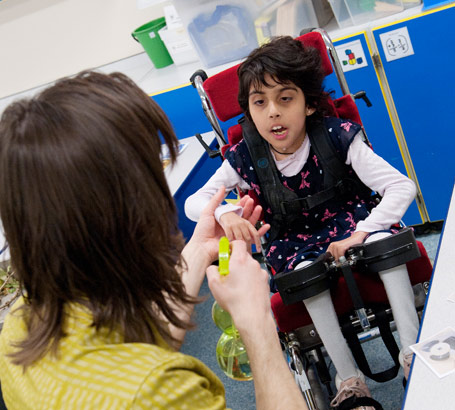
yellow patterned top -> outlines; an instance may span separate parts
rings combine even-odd
[[[225,409],[224,387],[219,379],[201,362],[193,357],[172,351],[166,343],[160,338],[156,345],[141,343],[124,343],[121,336],[115,332],[95,332],[90,311],[81,305],[72,305],[66,309],[67,317],[64,328],[67,335],[59,344],[58,356],[47,355],[28,368],[24,374],[23,368],[12,364],[5,354],[12,351],[11,342],[21,340],[26,336],[25,323],[20,312],[8,313],[0,337],[0,379],[4,400],[9,410],[96,409],[151,409],[180,410]],[[24,302],[20,298],[13,307],[12,312]]]

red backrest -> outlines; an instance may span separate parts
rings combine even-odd
[[[295,38],[304,44],[305,46],[309,46],[315,48],[319,51],[321,58],[322,63],[322,67],[326,76],[332,73],[333,71],[332,65],[329,57],[327,51],[325,43],[321,35],[317,32],[311,32]]]

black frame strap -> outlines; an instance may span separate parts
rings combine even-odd
[[[394,365],[388,369],[377,373],[372,373],[357,335],[357,332],[349,317],[342,321],[341,328],[343,334],[351,350],[355,360],[360,370],[368,377],[377,382],[383,383],[393,379],[398,373],[400,366],[398,358],[399,354],[399,349],[392,333],[385,309],[385,307],[375,307],[373,310],[382,339],[386,348],[394,362]]]
[[[364,309],[364,304],[359,292],[358,287],[353,274],[351,266],[347,263],[339,264],[339,269],[340,269],[344,277],[350,295],[354,306],[354,310]]]
[[[345,260],[337,266],[342,273],[350,295],[353,302],[354,308],[357,316],[363,329],[370,329],[370,324],[367,317],[363,300],[361,296],[356,282],[353,273],[351,265]]]
[[[381,404],[373,398],[364,396],[363,397],[352,396],[342,401],[337,408],[337,410],[351,410],[360,408],[364,406],[369,406],[374,407],[375,410],[384,410]]]

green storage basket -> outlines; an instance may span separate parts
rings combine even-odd
[[[156,68],[162,68],[174,63],[165,45],[161,39],[158,32],[160,29],[166,26],[165,18],[161,17],[145,24],[139,27],[132,33],[132,37],[141,44],[147,54],[150,58]]]

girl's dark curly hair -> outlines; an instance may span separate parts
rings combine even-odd
[[[248,104],[249,100],[249,94],[251,86],[269,86],[264,78],[268,73],[277,83],[293,83],[303,91],[307,103],[311,108],[316,108],[316,112],[308,118],[309,121],[319,118],[331,111],[327,101],[328,95],[323,88],[324,73],[322,68],[320,55],[318,50],[312,47],[305,47],[300,41],[288,36],[273,37],[269,42],[252,51],[247,58],[238,68],[239,86],[238,101],[240,106],[248,117],[250,117]]]

